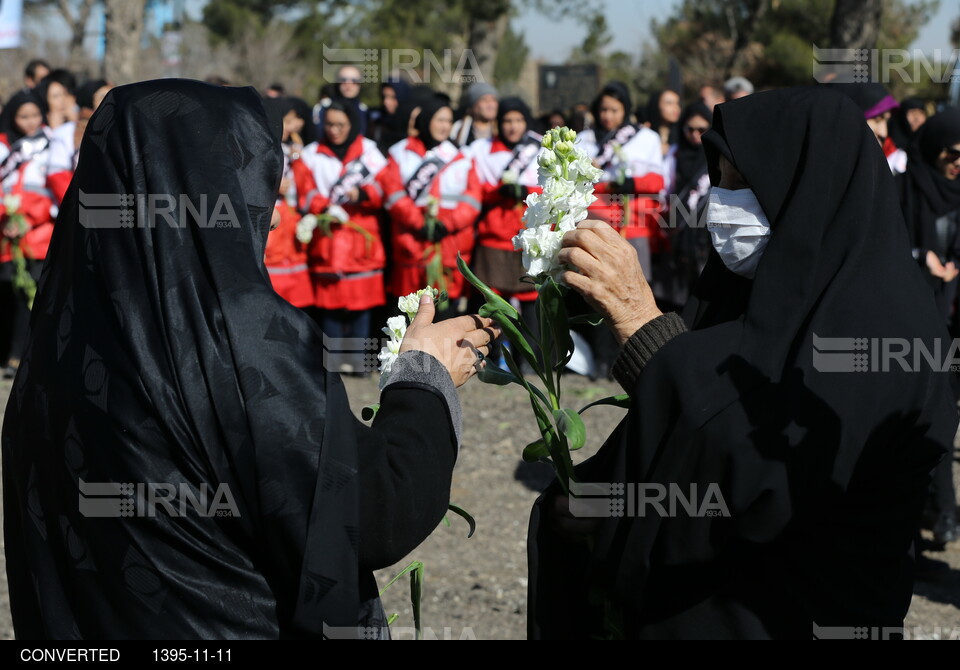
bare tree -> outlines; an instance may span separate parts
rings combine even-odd
[[[70,32],[69,53],[69,62],[73,64],[85,61],[84,40],[86,33],[86,27],[96,0],[57,0],[57,6],[62,16],[67,23]]]
[[[854,48],[859,49],[876,47],[879,33],[883,7],[883,0],[837,0],[835,6],[830,29],[830,43],[833,48]]]
[[[106,19],[105,52],[102,71],[102,76],[119,84],[129,83],[137,80],[141,43],[144,26],[146,0],[104,0]]]

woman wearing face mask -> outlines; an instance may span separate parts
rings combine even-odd
[[[541,147],[542,136],[530,130],[531,114],[526,104],[518,98],[506,98],[500,102],[497,117],[498,136],[477,140],[469,147],[483,192],[483,213],[478,224],[477,241],[473,261],[473,270],[477,276],[506,299],[519,303],[519,310],[532,332],[537,332],[536,300],[537,294],[530,284],[519,281],[525,274],[519,252],[515,250],[512,239],[523,228],[524,199],[531,193],[539,193],[537,156]]]
[[[324,136],[322,141],[306,146],[292,166],[301,213],[328,216],[328,224],[316,227],[307,250],[309,266],[314,289],[314,304],[319,310],[320,327],[329,338],[364,338],[370,334],[370,310],[385,303],[383,276],[386,257],[380,234],[379,213],[383,205],[382,190],[375,179],[387,163],[373,141],[361,136],[355,106],[348,101],[334,99],[324,113]],[[343,371],[362,374],[365,368],[362,353],[358,352]]]
[[[472,160],[449,141],[453,120],[453,111],[446,100],[433,97],[422,102],[414,122],[418,134],[394,145],[389,151],[389,162],[381,177],[385,206],[390,217],[394,265],[388,286],[393,295],[402,296],[431,285],[447,293],[452,301],[464,296],[467,285],[457,266],[458,252],[469,264],[475,243],[475,223],[481,208],[481,188]]]
[[[0,291],[7,332],[0,340],[8,342],[6,354],[0,350],[0,357],[8,361],[4,368],[5,379],[14,375],[26,348],[29,317],[28,299],[24,291],[14,288],[15,273],[12,258],[14,240],[18,239],[29,272],[35,281],[39,279],[42,263],[47,253],[57,209],[48,179],[51,142],[51,135],[45,124],[42,101],[31,92],[19,92],[8,101],[0,117],[0,188],[4,197],[12,198],[0,207]],[[26,234],[10,218],[5,205],[14,203],[28,226]]]
[[[931,350],[947,335],[929,292],[914,268],[891,177],[880,148],[854,103],[836,92],[815,87],[763,92],[716,106],[713,129],[703,137],[713,186],[706,219],[715,248],[682,314],[659,314],[637,264],[625,272],[630,249],[604,223],[587,221],[565,236],[561,260],[578,268],[561,277],[606,316],[623,347],[615,373],[633,400],[627,416],[596,456],[578,467],[578,481],[623,484],[621,517],[574,518],[555,486],[539,499],[531,521],[530,635],[568,638],[610,634],[634,638],[808,638],[839,634],[833,626],[901,627],[911,600],[916,531],[931,470],[952,444],[958,421],[946,374],[922,361],[908,371],[868,350],[874,338],[900,338]]]

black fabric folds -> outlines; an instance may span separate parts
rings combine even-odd
[[[384,518],[415,500],[365,513],[360,498],[365,467],[358,443],[383,453],[387,444],[352,416],[340,377],[324,369],[321,333],[308,318],[274,293],[264,268],[263,254],[283,164],[279,141],[253,88],[222,88],[191,81],[164,80],[113,88],[91,120],[81,147],[78,169],[61,208],[32,315],[32,338],[9,397],[2,433],[5,536],[12,614],[19,638],[254,638],[320,636],[324,627],[383,623],[372,575],[363,571],[365,549],[372,561],[396,560],[412,547],[393,524],[390,551],[385,554],[361,530],[364,513]],[[428,432],[417,434],[417,449],[437,461],[437,489],[449,484],[455,445],[448,430],[440,442],[450,454],[434,454]],[[447,508],[442,492],[419,512],[429,533]],[[146,492],[160,485],[174,498],[175,515],[149,505]],[[207,511],[219,490],[220,512],[202,514],[185,496],[207,490]],[[104,515],[93,514],[90,496],[103,495],[111,488],[115,506]],[[386,485],[364,493],[379,504]],[[397,422],[419,398],[408,396]],[[166,216],[148,210],[168,208],[168,196],[176,201]],[[401,422],[390,434],[407,432]]]
[[[713,129],[703,138],[715,185],[720,154],[728,155],[754,191],[772,226],[772,235],[753,281],[732,274],[713,251],[683,315],[691,330],[673,338],[649,360],[633,390],[630,412],[595,457],[579,467],[580,481],[670,487],[688,497],[697,483],[700,503],[709,484],[716,484],[730,515],[664,514],[649,505],[619,517],[599,519],[589,545],[555,531],[555,486],[543,495],[534,509],[530,528],[531,592],[529,630],[532,637],[581,637],[612,634],[636,638],[811,637],[817,626],[901,626],[912,596],[913,544],[931,470],[952,444],[958,421],[946,374],[923,362],[906,372],[895,361],[883,372],[882,359],[859,360],[846,372],[827,372],[816,361],[817,338],[851,338],[849,350],[876,357],[873,342],[886,337],[947,351],[949,341],[930,294],[914,265],[891,176],[881,150],[856,105],[836,92],[811,87],[759,93],[716,106]]]

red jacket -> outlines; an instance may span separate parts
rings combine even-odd
[[[46,256],[53,230],[54,217],[52,211],[55,206],[54,195],[48,187],[47,168],[46,160],[49,153],[49,147],[22,164],[0,184],[0,192],[3,196],[18,195],[21,200],[18,212],[24,215],[30,229],[25,235],[21,244],[24,254],[27,258],[43,260]],[[8,240],[0,238],[0,263],[12,260],[11,246]],[[5,136],[0,135],[0,162],[9,154],[9,147]],[[0,204],[4,226],[6,222],[6,212]]]
[[[380,176],[386,207],[391,219],[391,234],[394,262],[389,288],[393,295],[402,296],[426,287],[427,263],[436,245],[416,236],[423,228],[431,197],[439,202],[437,217],[449,233],[440,243],[442,263],[446,280],[446,290],[452,300],[465,294],[467,283],[457,269],[457,252],[469,263],[475,242],[475,224],[481,208],[482,191],[471,160],[447,140],[431,151],[446,162],[428,187],[413,202],[405,185],[421,164],[427,153],[422,141],[417,138],[409,138],[390,147],[388,165]]]
[[[264,261],[274,288],[279,295],[296,307],[306,307],[314,304],[314,293],[308,270],[306,249],[296,238],[296,227],[302,216],[285,202],[281,201],[275,206],[280,215],[280,223],[277,228],[270,232],[267,240]]]
[[[320,215],[331,206],[331,190],[357,159],[369,173],[358,187],[362,192],[361,203],[341,205],[351,222],[365,231],[366,236],[349,226],[338,223],[332,224],[331,235],[327,237],[318,227],[307,249],[307,259],[314,287],[315,305],[321,308],[361,310],[384,304],[383,271],[386,264],[386,255],[381,237],[379,213],[383,205],[382,191],[376,177],[387,163],[373,141],[359,136],[349,148],[341,162],[326,144],[313,143],[304,148],[299,158],[291,163],[301,212]]]

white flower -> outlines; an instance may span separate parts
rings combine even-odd
[[[402,316],[389,317],[386,327],[382,328],[382,332],[389,337],[378,356],[380,366],[379,370],[384,377],[391,372],[393,364],[399,355],[400,347],[407,328],[407,324],[406,317]]]
[[[318,222],[317,217],[312,214],[307,214],[301,218],[296,227],[296,239],[303,244],[308,244],[312,241],[315,229],[317,228]]]
[[[349,216],[342,206],[334,204],[327,208],[327,212],[329,215],[343,223],[347,222],[349,220]]]
[[[4,196],[3,203],[5,209],[8,215],[11,215],[15,213],[19,210],[21,202],[21,197],[18,195],[11,195],[13,194]]]
[[[405,313],[408,319],[412,322],[418,311],[421,297],[426,291],[430,291],[435,303],[439,298],[439,290],[432,287],[428,287],[407,295],[398,299],[398,307],[401,312]]]
[[[552,274],[561,269],[556,257],[560,250],[563,232],[551,230],[549,226],[540,226],[535,228],[526,228],[513,238],[514,247],[522,252],[522,262],[530,275],[536,277],[542,274],[548,273]]]
[[[501,183],[508,185],[512,185],[517,184],[519,180],[519,176],[515,169],[510,169],[503,172],[501,179]]]

